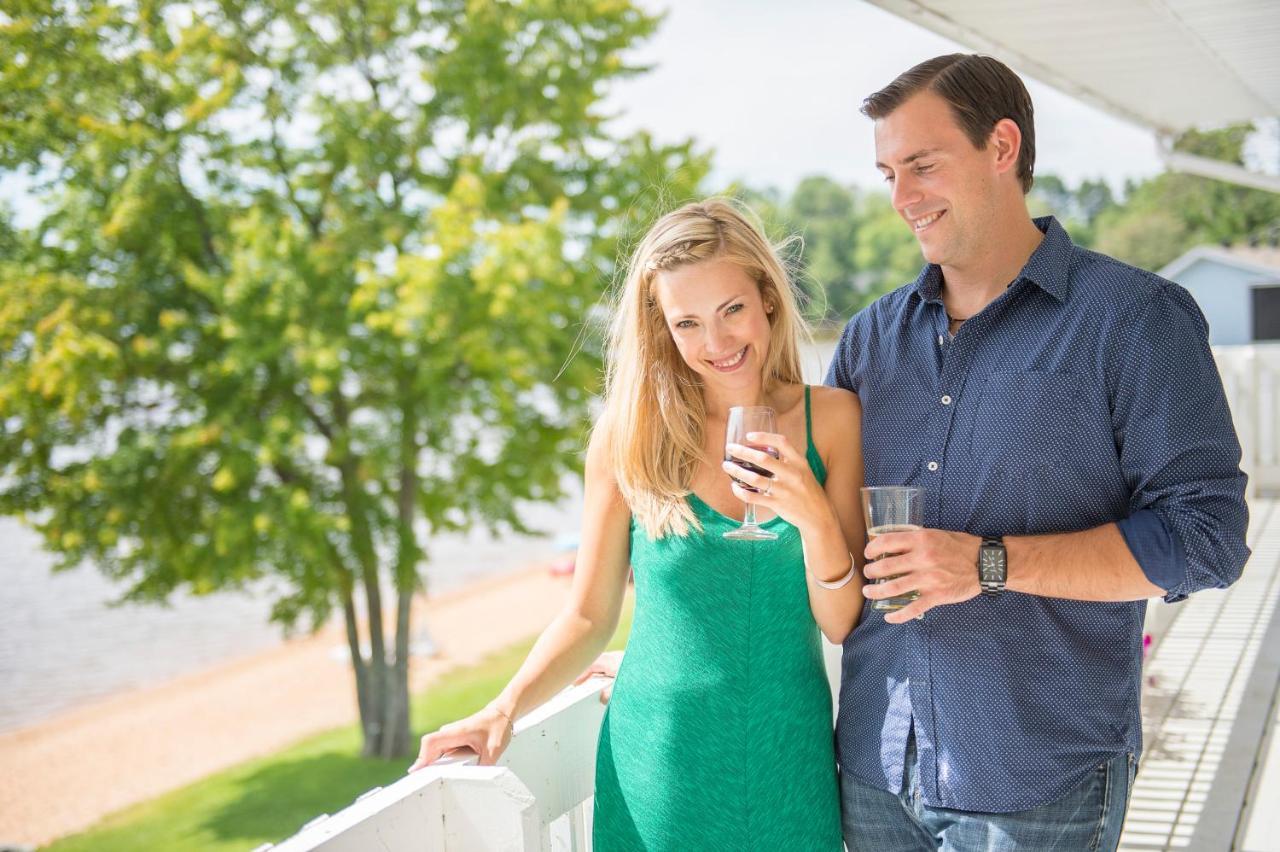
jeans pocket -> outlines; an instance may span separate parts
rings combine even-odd
[[[1118,847],[1126,816],[1136,770],[1136,762],[1133,754],[1125,753],[1103,764],[1101,770],[1104,775],[1103,793],[1096,835],[1089,848],[1095,852],[1114,852]]]

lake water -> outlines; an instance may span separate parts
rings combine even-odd
[[[39,536],[12,518],[0,518],[0,685],[0,732],[32,724],[91,700],[117,692],[153,684],[283,642],[282,628],[267,621],[271,602],[266,593],[221,593],[200,597],[175,593],[171,605],[136,604],[109,606],[122,590],[89,565],[56,574],[50,571],[55,559],[42,549]],[[556,536],[533,538],[516,536],[499,540],[482,532],[437,538],[430,546],[432,558],[425,568],[428,590],[439,592],[554,557],[559,548]],[[580,491],[576,487],[573,495],[559,505],[531,507],[524,515],[526,522],[562,535],[576,532],[580,517]]]

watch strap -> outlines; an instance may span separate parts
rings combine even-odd
[[[982,595],[992,597],[999,596],[1005,589],[1007,577],[1007,552],[1001,537],[983,537],[979,550],[977,570]]]

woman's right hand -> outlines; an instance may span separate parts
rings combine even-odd
[[[411,773],[432,763],[450,750],[458,748],[469,748],[477,754],[479,765],[493,765],[510,743],[513,725],[512,720],[496,707],[490,705],[470,716],[444,726],[437,731],[423,736],[418,757],[406,772]]]
[[[624,651],[604,652],[574,681],[574,685],[582,684],[592,676],[601,675],[615,680],[623,658]],[[614,684],[611,682],[602,689],[600,695],[600,703],[607,703],[610,699]]]

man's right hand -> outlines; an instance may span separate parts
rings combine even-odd
[[[624,652],[620,651],[604,652],[574,681],[575,685],[583,683],[591,677],[597,675],[602,675],[612,679],[616,677],[622,661]],[[614,683],[611,682],[604,687],[600,694],[600,703],[607,703],[610,699]]]

